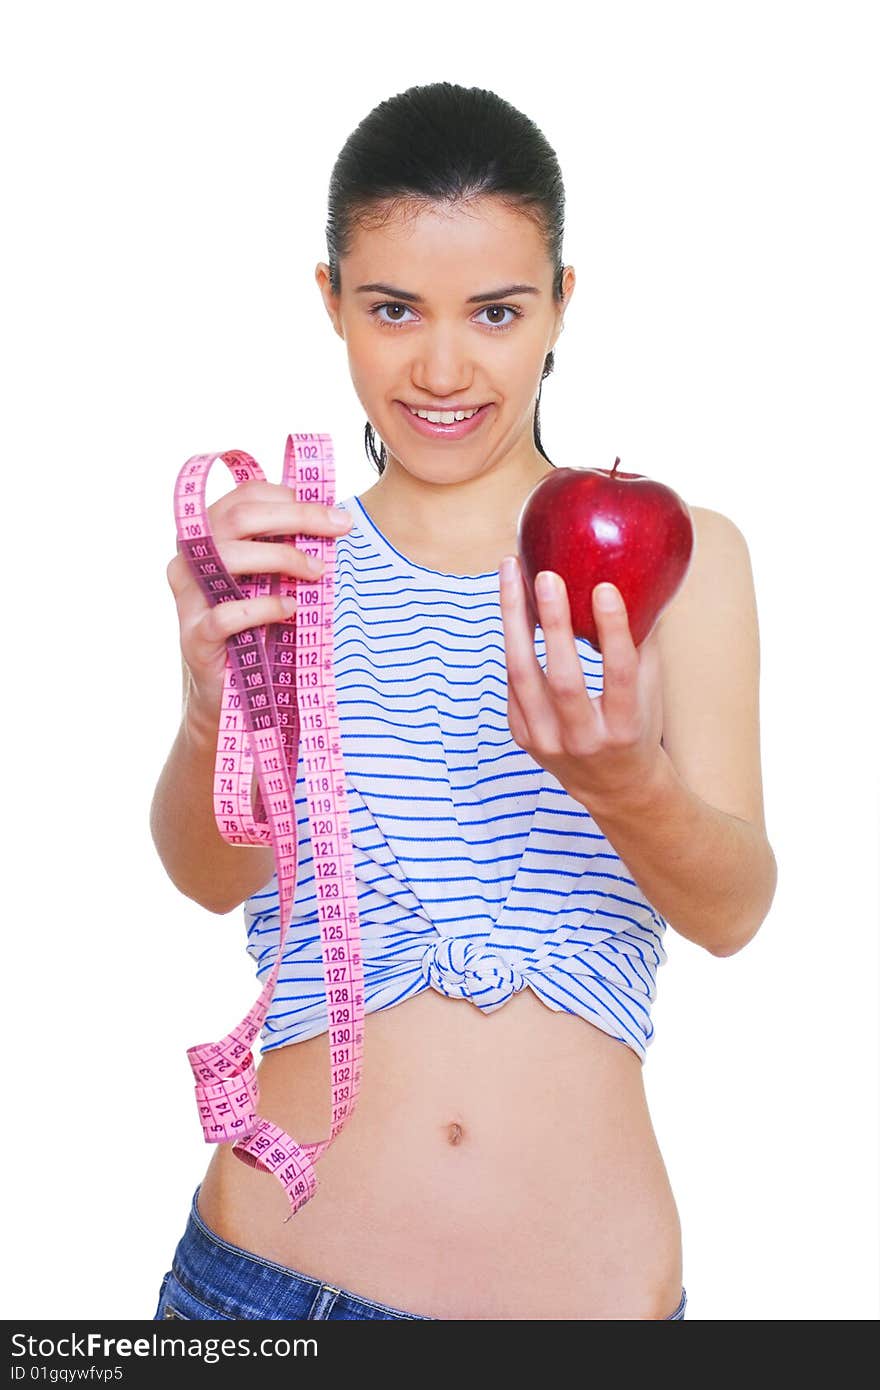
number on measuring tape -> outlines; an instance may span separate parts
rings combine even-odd
[[[219,458],[228,466],[236,486],[266,477],[252,456],[240,450],[192,456],[180,470],[174,494],[178,545],[209,604],[273,594],[296,595],[297,611],[284,621],[247,629],[229,637],[214,772],[214,815],[220,834],[232,845],[272,844],[279,886],[280,930],[277,958],[260,994],[246,1017],[223,1040],[187,1049],[205,1141],[211,1143],[233,1142],[233,1151],[242,1162],[276,1176],[288,1196],[288,1221],[317,1190],[315,1165],[355,1110],[362,1072],[364,987],[357,896],[334,677],[333,642],[335,542],[332,537],[302,535],[259,538],[291,543],[324,561],[324,574],[314,581],[267,573],[233,577],[226,570],[211,534],[205,496],[208,471]],[[263,1025],[277,981],[296,891],[298,840],[295,793],[300,746],[303,756],[328,1016],[331,1069],[332,1125],[327,1139],[302,1145],[258,1113],[259,1092],[252,1046]],[[325,434],[293,434],[286,439],[282,483],[295,490],[298,501],[334,505],[335,473],[331,438]],[[259,784],[252,798],[254,770]]]

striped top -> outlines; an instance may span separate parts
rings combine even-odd
[[[334,669],[358,898],[366,1013],[390,1007],[429,987],[490,1013],[527,987],[551,1010],[574,1013],[630,1047],[643,1059],[654,1034],[650,1013],[666,927],[588,811],[513,740],[507,721],[507,682],[498,570],[471,576],[442,574],[408,561],[378,531],[357,496],[342,501],[355,519],[348,533],[335,540]],[[295,788],[299,851],[297,889],[279,976],[260,1039],[261,1052],[316,1036],[328,1027],[302,749]],[[264,983],[277,958],[280,922],[277,873],[244,903],[248,950]],[[575,641],[591,697],[602,693],[602,658],[584,638]],[[536,659],[546,669],[543,631],[535,628]]]

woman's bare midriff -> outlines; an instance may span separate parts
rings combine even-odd
[[[258,1255],[401,1310],[443,1319],[664,1319],[678,1307],[682,1283],[682,1253],[679,1215],[649,1116],[640,1059],[633,1050],[580,1017],[551,1010],[527,987],[492,1014],[428,988],[404,1002],[366,1016],[361,1089],[354,1115],[317,1162],[318,1190],[290,1220],[287,1196],[276,1178],[245,1165],[226,1143],[216,1149],[200,1188],[197,1207],[206,1225],[225,1240]],[[260,1112],[303,1144],[327,1138],[330,1128],[330,1078],[327,1033],[267,1052],[259,1065]]]

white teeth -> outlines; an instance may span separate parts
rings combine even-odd
[[[418,410],[407,407],[412,413],[433,423],[448,424],[470,418],[480,409],[479,407],[466,411],[446,411],[442,412]]]

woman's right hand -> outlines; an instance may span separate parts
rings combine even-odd
[[[232,576],[271,572],[316,581],[325,567],[292,544],[258,538],[267,535],[306,535],[339,537],[350,528],[352,518],[347,512],[317,503],[297,501],[293,488],[260,480],[250,480],[232,489],[206,509],[210,528],[223,565]],[[201,711],[216,721],[221,707],[227,655],[226,638],[245,629],[285,620],[291,613],[283,608],[280,595],[268,595],[210,605],[184,556],[178,551],[167,566],[166,575],[176,602],[183,659],[190,676],[190,699],[195,699]]]

